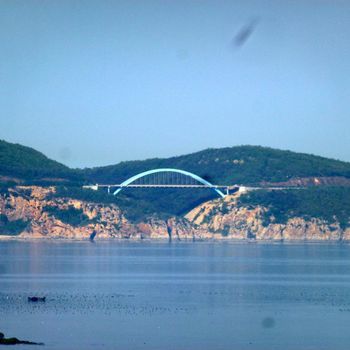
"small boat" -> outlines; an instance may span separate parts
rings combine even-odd
[[[34,296],[32,297],[28,297],[28,302],[44,302],[46,301],[46,297],[40,297]]]

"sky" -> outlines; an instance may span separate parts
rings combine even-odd
[[[0,139],[33,147],[50,157],[72,167],[87,167],[114,164],[120,161],[179,155],[206,149],[246,144],[260,145],[309,153],[350,161],[350,0],[332,0],[210,0],[159,0],[127,1],[87,0],[0,0]]]

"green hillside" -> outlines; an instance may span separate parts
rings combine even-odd
[[[78,176],[75,171],[72,170],[62,164],[48,158],[43,154],[37,151],[32,148],[0,140],[0,182],[20,181],[26,183],[41,182],[46,183],[50,181],[54,183],[64,180],[77,180]]]
[[[237,184],[254,186],[259,185],[263,182],[281,182],[297,178],[320,177],[335,177],[350,178],[350,163],[325,158],[317,156],[256,146],[240,146],[231,148],[209,149],[192,154],[164,159],[150,159],[142,161],[135,161],[123,162],[116,165],[85,170],[85,175],[90,183],[119,183],[136,174],[150,169],[171,167],[190,171],[216,184],[232,185]],[[135,218],[152,213],[167,215],[172,214],[181,215],[200,203],[218,196],[211,190],[151,189],[124,189],[116,199],[119,205]],[[305,203],[299,208],[304,208],[306,213],[314,213],[319,217],[325,217],[325,213],[315,208],[316,203],[319,199],[308,190],[303,191],[298,197],[299,203]],[[344,193],[343,198],[341,191],[337,191],[337,198],[334,191],[324,187],[328,199],[340,203],[335,210],[340,210],[341,203],[348,201],[348,191]],[[281,209],[282,203],[287,207],[293,204],[288,196],[282,198],[278,197],[276,201],[276,210]],[[255,201],[260,204],[271,199],[263,196]],[[293,214],[293,209],[284,211],[286,217]],[[339,214],[344,222],[344,214]],[[324,205],[320,201],[317,206]]]
[[[289,218],[296,217],[301,217],[305,219],[318,218],[322,219],[330,223],[338,222],[342,228],[348,227],[350,223],[350,187],[344,187],[329,186],[325,187],[312,187],[307,189],[285,190],[273,191],[261,190],[249,192],[239,198],[239,205],[250,206],[255,206],[260,205],[267,208],[264,219],[264,224],[267,225],[272,222],[282,224],[287,222]]]
[[[116,198],[102,191],[82,190],[81,184],[98,183],[111,184],[120,183],[138,173],[151,169],[169,167],[190,171],[216,184],[257,186],[264,182],[282,182],[297,178],[323,178],[350,179],[350,163],[325,158],[317,156],[256,146],[242,146],[218,149],[210,149],[186,155],[164,159],[150,159],[142,161],[129,161],[109,166],[79,170],[74,170],[48,158],[34,149],[16,144],[0,141],[0,189],[6,187],[6,182],[10,179],[20,179],[26,184],[36,184],[41,185],[54,184],[58,186],[56,196],[66,196],[101,203],[115,203],[124,210],[128,217],[134,220],[141,220],[152,215],[164,217],[171,215],[182,215],[201,203],[210,199],[217,198],[217,194],[209,189],[194,190],[190,189],[124,189]],[[349,188],[320,186],[320,190],[313,188],[309,188],[298,192],[257,192],[242,199],[241,204],[248,205],[262,204],[269,207],[269,215],[281,222],[294,215],[323,217],[328,220],[336,216],[345,226],[350,215],[350,207],[345,203],[350,203]]]
[[[230,184],[257,185],[263,181],[276,182],[298,177],[305,177],[340,176],[350,178],[350,163],[340,161],[307,154],[286,151],[257,146],[239,146],[229,148],[209,149],[186,155],[163,159],[150,159],[142,161],[129,161],[110,166],[88,169],[84,172],[91,182],[108,183],[118,183],[137,173],[150,169],[168,167],[183,169],[192,172],[217,184]]]
[[[119,183],[136,174],[151,169],[168,167],[186,170],[194,173],[216,184],[226,184],[257,185],[264,181],[271,182],[286,181],[293,178],[308,177],[333,177],[337,176],[350,178],[350,163],[307,154],[286,151],[257,146],[241,146],[217,149],[209,149],[186,155],[162,159],[157,158],[140,161],[132,161],[122,162],[115,165],[79,170],[73,170],[62,164],[48,158],[43,154],[29,147],[0,140],[0,176],[6,176],[28,180],[47,178],[58,178],[80,180],[86,183]]]

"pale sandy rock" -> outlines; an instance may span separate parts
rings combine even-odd
[[[130,222],[116,205],[106,205],[91,203],[69,198],[56,198],[50,199],[49,195],[55,191],[54,187],[44,188],[36,186],[25,187],[23,186],[11,191],[9,196],[0,196],[0,213],[6,215],[9,220],[24,220],[28,222],[28,226],[21,236],[27,238],[45,238],[88,239],[93,232],[97,232],[96,239],[108,239],[112,238],[125,239],[171,239],[175,240],[242,239],[271,240],[275,241],[286,240],[350,240],[350,228],[343,230],[338,223],[329,224],[321,220],[313,218],[306,220],[300,217],[290,218],[286,224],[272,223],[264,227],[264,214],[267,209],[262,207],[240,207],[236,204],[239,193],[204,203],[193,209],[183,218],[171,218],[165,221],[153,217],[139,223]],[[71,207],[82,210],[89,220],[85,225],[76,227],[64,223],[45,211],[45,206],[56,207],[61,210],[65,210]]]
[[[338,223],[330,224],[322,220],[313,218],[308,220],[298,217],[289,219],[286,224],[271,223],[267,226],[263,226],[263,215],[267,209],[259,206],[254,208],[240,207],[237,206],[237,195],[227,197],[221,203],[217,201],[210,201],[199,206],[190,211],[185,217],[194,224],[200,226],[210,232],[214,232],[216,239],[218,233],[223,234],[226,238],[239,239],[274,240],[315,240],[320,241],[333,240],[350,240],[350,229],[343,231]]]

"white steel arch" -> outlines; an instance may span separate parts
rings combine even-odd
[[[158,169],[149,170],[144,172],[143,172],[131,177],[122,183],[121,183],[119,188],[113,193],[113,195],[117,195],[123,188],[128,186],[129,185],[133,182],[143,177],[153,174],[161,172],[170,172],[179,173],[190,177],[201,183],[209,188],[211,188],[215,191],[223,198],[225,197],[225,194],[218,188],[214,185],[202,178],[197,175],[187,171],[179,169],[169,168],[160,168]]]

